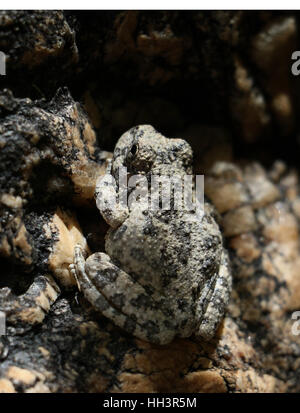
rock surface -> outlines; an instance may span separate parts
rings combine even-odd
[[[296,47],[297,14],[259,12],[108,12],[36,12],[7,11],[0,14],[0,47],[8,56],[7,75],[2,84],[12,90],[1,90],[0,97],[0,309],[7,313],[7,335],[0,337],[0,392],[299,392],[300,335],[294,335],[292,313],[300,309],[300,207],[299,170],[292,165],[299,155],[297,144],[297,84],[289,75],[290,51]],[[93,197],[96,177],[104,172],[109,153],[121,133],[138,123],[150,123],[169,137],[183,137],[190,142],[194,150],[196,172],[205,174],[205,192],[218,210],[220,223],[230,255],[234,279],[233,292],[227,314],[216,336],[209,342],[179,339],[166,346],[156,346],[133,338],[94,311],[82,297],[68,271],[75,244],[79,242],[89,252],[103,250],[106,225],[99,215]],[[279,154],[274,135],[284,140],[279,153],[285,161],[277,161]]]

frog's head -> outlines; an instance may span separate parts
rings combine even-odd
[[[150,173],[155,174],[165,175],[185,173],[191,173],[192,163],[192,150],[190,146],[185,140],[179,139],[170,139],[165,137],[158,132],[150,125],[141,125],[132,128],[121,136],[115,147],[112,166],[115,173],[120,166],[126,167],[130,174],[146,174]]]

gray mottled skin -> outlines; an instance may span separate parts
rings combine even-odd
[[[81,246],[76,246],[71,270],[77,279],[80,289],[93,306],[117,325],[137,337],[153,343],[164,344],[169,343],[175,336],[186,337],[195,334],[205,339],[212,338],[223,316],[229,299],[231,287],[231,277],[226,250],[223,248],[222,237],[218,226],[210,212],[210,205],[205,205],[205,214],[202,218],[192,211],[168,210],[152,210],[141,200],[132,204],[129,211],[127,207],[109,208],[109,200],[115,190],[105,175],[98,180],[96,188],[96,200],[103,200],[100,212],[110,226],[106,239],[106,253],[95,253],[85,260]],[[112,161],[107,170],[117,179],[118,167],[126,165],[129,175],[140,174],[150,180],[150,174],[169,175],[192,174],[192,149],[185,140],[165,138],[150,125],[141,125],[133,128],[121,136],[115,148]]]

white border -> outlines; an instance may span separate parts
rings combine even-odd
[[[77,9],[124,10],[128,10],[132,9],[139,10],[195,10],[239,10],[243,9],[252,10],[300,10],[300,5],[299,0],[286,0],[284,1],[274,0],[214,0],[199,2],[201,1],[189,0],[182,1],[174,0],[111,0],[103,2],[92,0],[77,1],[71,0],[11,0],[8,4],[10,10],[17,9],[21,10],[32,9],[55,9],[59,10],[64,9]]]

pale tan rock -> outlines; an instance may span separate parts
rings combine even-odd
[[[224,232],[225,236],[231,236],[238,235],[249,232],[255,229],[257,225],[254,213],[250,206],[243,206],[226,213],[223,219]]]
[[[60,283],[66,286],[76,285],[76,282],[69,271],[69,266],[73,261],[74,248],[76,244],[80,244],[88,252],[88,247],[77,220],[74,214],[63,211],[59,208],[54,215],[52,221],[45,229],[45,230],[50,238],[52,233],[56,233],[58,237],[57,241],[53,246],[52,252],[49,257],[49,266]]]
[[[15,245],[21,249],[26,255],[27,256],[31,256],[32,250],[32,246],[29,244],[28,239],[27,231],[24,225],[25,224],[22,224],[14,241]],[[30,258],[27,258],[27,263],[29,263],[31,262]]]
[[[208,177],[205,181],[205,192],[208,197],[217,208],[218,212],[223,213],[238,207],[248,200],[248,196],[241,183],[237,182],[231,183],[227,183],[226,180],[217,180],[213,178]]]
[[[21,197],[19,196],[14,196],[10,194],[3,194],[0,201],[1,203],[11,208],[21,208],[23,202]]]
[[[186,377],[186,383],[188,387],[192,393],[226,393],[227,389],[224,379],[217,371],[200,371],[196,372],[188,373]]]
[[[297,29],[296,20],[294,16],[282,16],[267,24],[262,29],[253,39],[251,47],[251,56],[261,73],[261,77],[264,81],[264,85],[271,99],[270,105],[272,110],[276,117],[282,131],[285,134],[289,133],[295,124],[292,94],[293,84],[293,76],[290,76],[290,67],[286,62],[290,61],[293,51],[297,49],[296,43]]]
[[[7,371],[7,377],[10,379],[21,382],[27,385],[31,385],[35,382],[36,378],[36,376],[33,372],[26,369],[23,369],[16,366],[11,366]]]
[[[259,245],[256,239],[252,233],[244,233],[242,234],[234,237],[230,240],[230,244],[229,245],[236,250],[237,255],[245,261],[249,263],[256,259],[260,256],[261,252]]]
[[[48,386],[47,387],[44,383],[38,382],[37,384],[32,387],[29,388],[25,390],[25,393],[51,393],[51,392]]]
[[[10,380],[3,378],[1,378],[0,381],[0,393],[16,393],[16,391],[13,385]]]
[[[300,198],[296,198],[293,202],[292,205],[293,211],[298,218],[300,218]]]
[[[11,253],[11,248],[9,244],[6,236],[3,236],[3,237],[0,244],[0,250],[4,257],[9,257]]]
[[[16,325],[20,323],[24,328],[24,325],[30,326],[42,323],[51,306],[57,299],[60,293],[60,289],[53,279],[50,275],[36,277],[24,294],[18,295],[15,294],[8,288],[0,290],[0,308],[6,315],[6,320],[9,324]]]
[[[50,353],[49,350],[48,350],[44,347],[41,346],[40,345],[39,350],[43,356],[44,357],[47,359],[50,357]]]
[[[257,86],[248,68],[243,63],[237,55],[234,60],[235,67],[234,78],[235,79],[237,92],[231,98],[231,110],[233,118],[237,121],[239,132],[247,142],[253,142],[266,131],[270,124],[271,120],[264,94]]]
[[[273,164],[270,171],[269,171],[268,175],[272,181],[277,182],[283,175],[286,171],[287,170],[287,166],[284,162],[280,160],[276,160]]]
[[[294,215],[293,216],[284,203],[280,202],[277,202],[260,211],[258,215],[258,222],[264,226],[263,235],[268,243],[274,242],[281,245],[281,250],[284,249],[289,255],[293,255],[297,254],[298,243],[299,239],[299,231],[296,219]]]
[[[252,166],[247,170],[246,168],[245,174],[246,174],[245,178],[246,186],[250,194],[251,199],[251,203],[254,208],[258,208],[268,204],[276,201],[280,196],[280,192],[278,188],[268,179],[264,171],[258,170],[256,165]]]
[[[284,392],[285,384],[277,380],[273,377],[269,375],[265,374],[261,377],[253,368],[248,368],[250,369],[245,371],[239,370],[237,373],[236,387],[238,391],[245,393],[255,393],[259,392],[264,393],[272,393],[277,391],[280,384],[282,390],[280,391]]]
[[[239,168],[228,162],[223,162],[217,161],[209,170],[209,174],[204,177],[204,187],[205,193],[217,209],[220,214],[236,208],[247,202],[249,198],[247,193],[242,183],[242,174]]]

